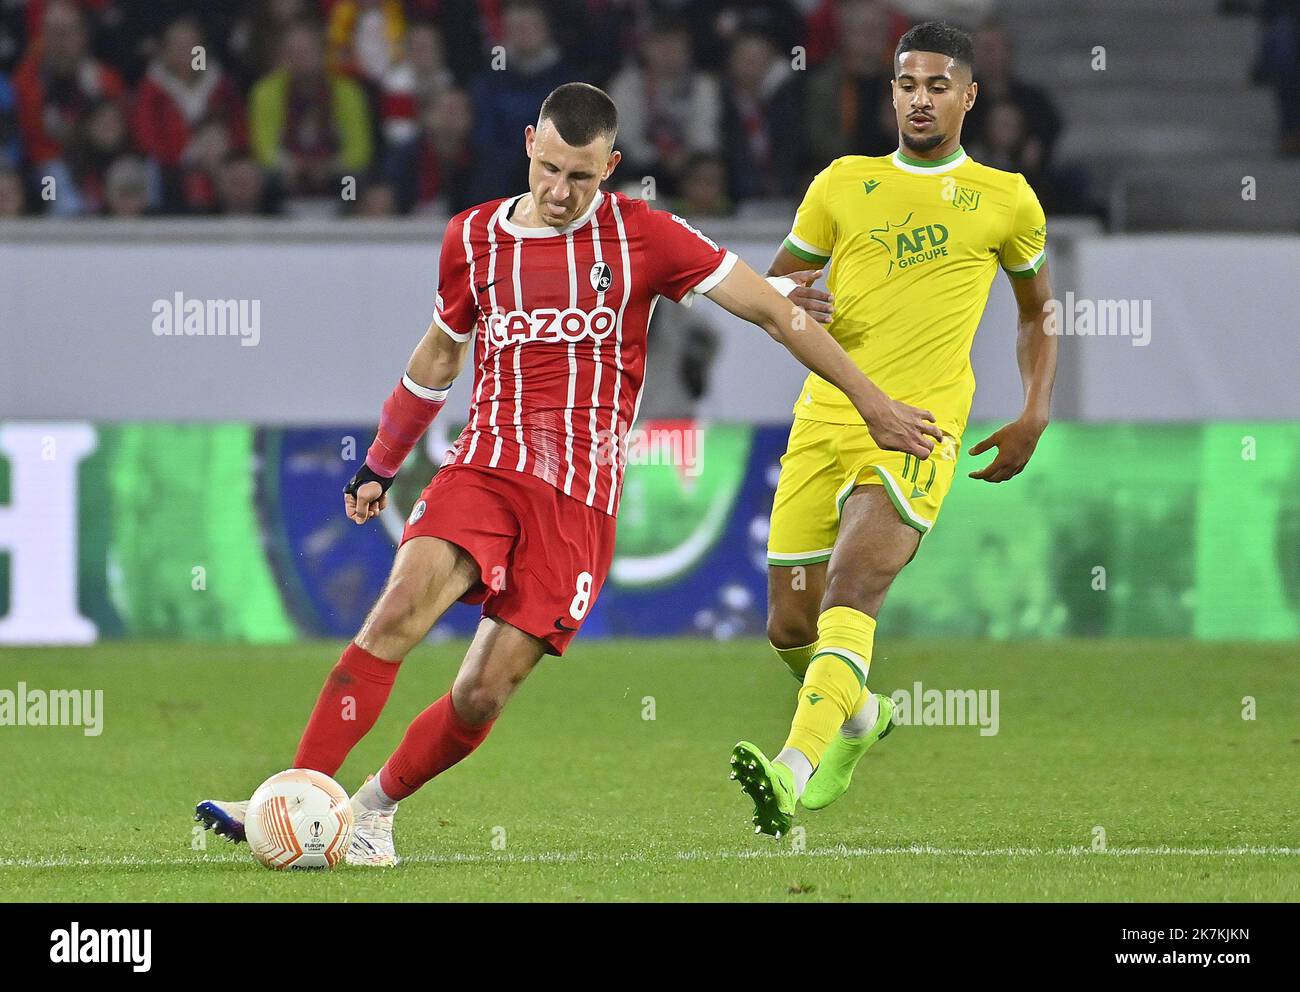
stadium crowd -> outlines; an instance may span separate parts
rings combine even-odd
[[[754,199],[798,197],[810,176],[839,154],[888,154],[897,142],[889,94],[893,45],[915,20],[945,15],[975,28],[981,96],[962,141],[979,161],[1025,173],[1050,211],[1054,208],[1052,153],[1063,123],[1046,91],[1016,76],[1010,43],[990,0],[312,0],[0,0],[0,217],[27,214],[70,216],[344,214],[382,216],[422,211],[444,214],[527,186],[520,136],[546,94],[560,82],[581,79],[606,87],[620,108],[621,181],[638,190],[652,176],[656,195],[690,216],[726,215]]]

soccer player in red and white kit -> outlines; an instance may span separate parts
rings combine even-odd
[[[473,348],[474,381],[468,424],[410,513],[388,582],[356,637],[328,677],[300,742],[294,765],[333,775],[381,713],[403,658],[456,600],[482,604],[482,620],[450,690],[412,721],[396,751],[353,797],[356,828],[348,863],[392,866],[397,860],[391,833],[396,805],[481,744],[512,694],[545,654],[561,655],[596,601],[611,561],[626,449],[644,385],[647,331],[658,296],[680,301],[700,294],[767,331],[806,366],[840,387],[861,412],[877,444],[925,458],[939,432],[927,412],[891,400],[870,382],[824,329],[745,264],[672,214],[651,209],[645,201],[600,191],[621,158],[613,147],[618,115],[608,95],[593,86],[570,82],[552,91],[524,136],[529,163],[529,192],[476,206],[451,218],[444,235],[434,319],[382,411],[377,437],[344,495],[348,518],[362,525],[383,510],[393,478],[440,408]],[[207,800],[196,807],[196,819],[238,841],[247,804]]]

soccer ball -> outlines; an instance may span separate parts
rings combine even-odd
[[[246,839],[255,858],[266,867],[277,870],[290,869],[331,868],[341,861],[352,839],[354,823],[350,800],[344,789],[328,776],[309,769],[290,769],[272,776],[259,786],[250,800],[245,822]]]

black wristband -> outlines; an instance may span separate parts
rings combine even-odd
[[[351,481],[344,487],[343,494],[355,496],[359,487],[368,482],[378,482],[381,486],[385,495],[393,483],[395,477],[385,477],[374,472],[364,461]]]

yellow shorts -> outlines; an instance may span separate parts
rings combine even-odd
[[[865,427],[798,419],[793,423],[774,498],[768,544],[768,565],[793,566],[824,562],[830,559],[838,531],[842,506],[856,486],[881,484],[904,522],[924,534],[931,529],[954,478],[961,439],[947,435],[926,460],[879,448]]]

